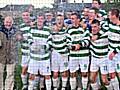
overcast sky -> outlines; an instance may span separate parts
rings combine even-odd
[[[0,0],[0,7],[3,7],[8,4],[10,5],[11,4],[31,4],[35,6],[35,9],[37,7],[41,7],[45,6],[52,7],[51,3],[52,5],[54,2],[54,0]],[[90,3],[93,1],[91,0],[83,0],[85,3]],[[82,3],[82,0],[76,0],[75,1],[77,3]],[[69,0],[70,3],[74,3],[74,1],[75,0]],[[101,0],[101,2],[104,2],[106,0]]]

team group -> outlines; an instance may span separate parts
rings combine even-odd
[[[112,9],[106,12],[100,8],[101,2],[98,0],[93,0],[92,7],[85,7],[80,15],[74,11],[65,12],[66,18],[63,12],[58,12],[54,17],[55,20],[52,20],[54,15],[50,12],[43,14],[42,13],[38,15],[36,20],[32,21],[31,22],[30,13],[31,12],[25,11],[22,14],[23,23],[20,24],[18,32],[16,36],[17,40],[21,42],[21,46],[22,58],[21,62],[22,70],[21,76],[23,85],[23,90],[37,90],[40,82],[40,88],[42,88],[43,80],[45,85],[46,90],[58,90],[59,85],[61,80],[61,90],[66,90],[69,81],[71,90],[90,90],[89,86],[91,86],[92,90],[99,90],[100,88],[99,81],[100,77],[103,84],[107,90],[119,90],[120,70],[120,60],[119,62],[120,56],[120,18],[119,14],[120,14],[118,9]],[[98,78],[99,72],[101,73]],[[81,83],[78,84],[79,80]],[[29,76],[29,80],[27,80],[28,78]],[[80,78],[77,77],[80,76]],[[11,17],[6,17],[9,18]]]

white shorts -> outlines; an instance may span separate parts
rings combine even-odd
[[[109,73],[114,73],[115,71],[115,65],[116,67],[115,62],[116,56],[114,56],[112,60],[109,60],[109,54],[112,52],[109,52],[108,55],[108,69]]]
[[[108,67],[109,71],[108,69],[109,73],[114,73],[115,71],[115,60],[109,60],[108,58]]]
[[[26,56],[22,55],[22,59],[21,64],[22,67],[27,67],[29,63],[30,57],[31,56]]]
[[[89,63],[89,59],[91,58],[87,57],[84,57],[86,58],[82,58],[79,60],[79,64],[80,66],[81,72],[88,72]]]
[[[93,72],[97,72],[99,69],[100,67],[101,74],[108,74],[108,63],[107,65],[108,61],[108,58],[107,57],[103,58],[99,58],[91,57],[91,62],[90,71]]]
[[[68,70],[68,55],[64,56],[60,54],[54,50],[52,52],[51,63],[51,67],[53,72],[59,72],[57,71],[63,72]]]
[[[28,73],[37,75],[38,73],[38,72],[42,75],[51,75],[50,61],[51,60],[45,60],[39,61],[31,59],[30,60],[28,67]]]
[[[69,68],[71,73],[73,73],[77,71],[78,69],[79,71],[79,67],[80,65],[81,72],[88,72],[89,62],[89,57],[82,58],[80,59],[81,58],[75,59],[71,57],[69,59]]]
[[[120,73],[120,53],[119,53],[115,56],[114,61],[115,59],[115,69],[117,73]]]

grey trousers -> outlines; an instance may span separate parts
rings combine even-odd
[[[8,64],[6,65],[6,69],[7,75],[5,81],[5,87],[3,84],[3,74],[5,65],[1,64],[0,65],[0,83],[1,81],[0,86],[0,90],[3,90],[3,88],[6,90],[13,90],[14,84],[14,76],[15,64]]]
[[[3,90],[3,77],[4,69],[4,65],[0,63],[0,90]]]

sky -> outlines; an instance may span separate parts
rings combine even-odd
[[[44,6],[51,7],[53,6],[51,4],[55,3],[54,2],[54,0],[0,0],[0,8],[3,7],[8,4],[10,5],[11,4],[20,4],[18,5],[23,4],[31,4],[35,6],[35,8],[40,8]],[[91,0],[83,0],[85,3],[90,3],[93,1]],[[76,0],[75,1],[77,3],[82,3],[82,0]],[[74,1],[75,0],[69,0],[70,3],[74,3]],[[104,2],[106,0],[101,0],[101,2]]]

